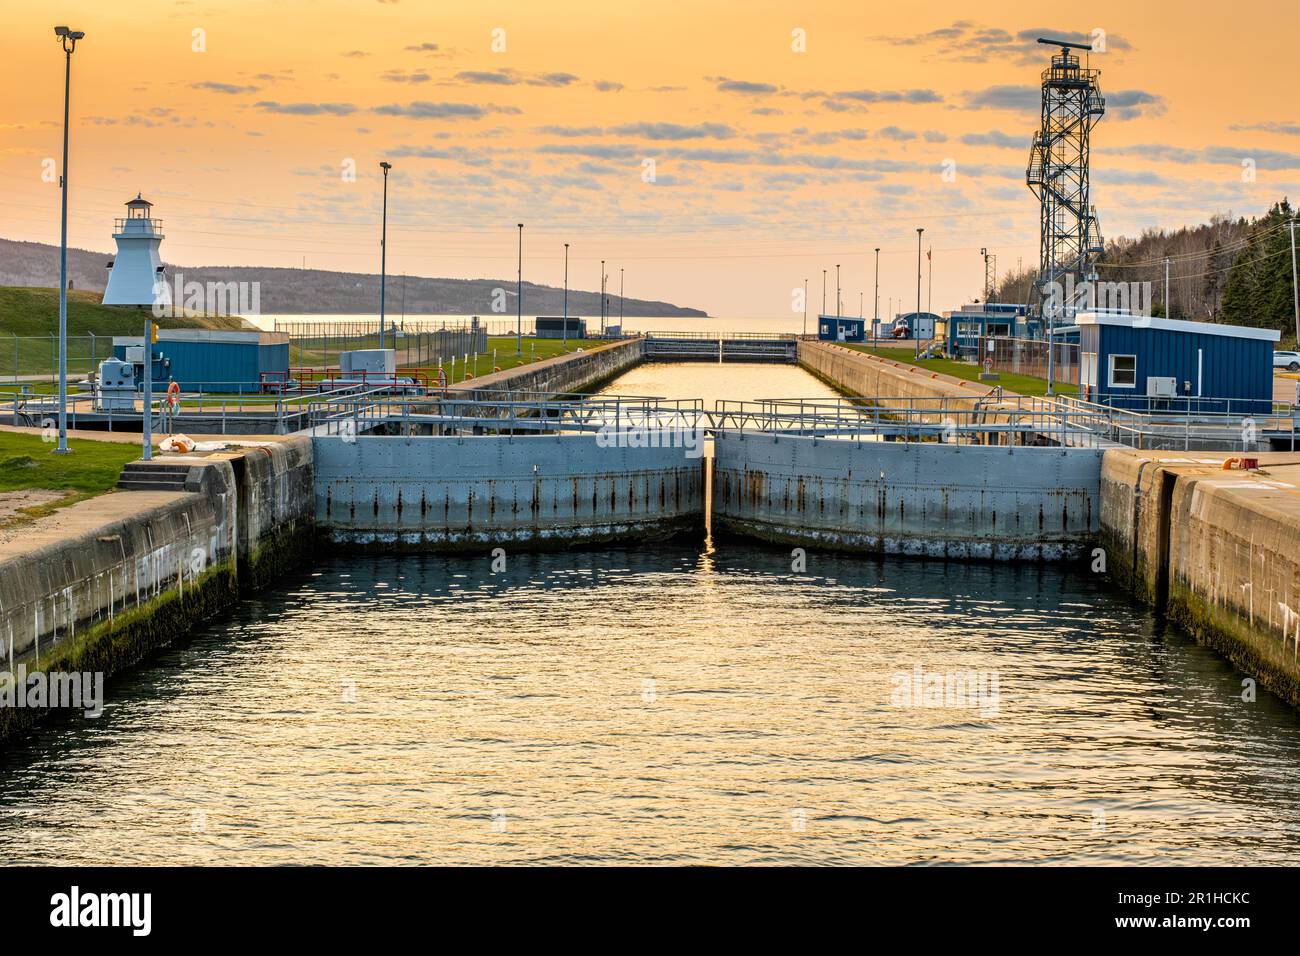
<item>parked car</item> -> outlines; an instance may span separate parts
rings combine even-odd
[[[1276,369],[1281,367],[1293,372],[1300,371],[1300,352],[1292,351],[1275,351],[1273,355],[1273,367]]]

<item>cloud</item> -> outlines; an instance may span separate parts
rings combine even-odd
[[[522,85],[557,87],[567,86],[579,81],[579,76],[565,72],[552,72],[532,74],[525,74],[512,69],[501,69],[493,71],[461,71],[454,76],[453,81],[473,85]]]
[[[1300,169],[1300,154],[1274,150],[1221,146],[1209,146],[1199,149],[1191,149],[1163,143],[1150,143],[1106,148],[1097,151],[1107,155],[1133,156],[1159,163],[1224,165],[1240,168],[1243,160],[1251,160],[1261,169]]]
[[[904,130],[896,126],[892,125],[883,128],[878,131],[877,135],[883,138],[896,141],[909,141],[918,137],[915,132]]]
[[[965,106],[982,109],[1012,110],[1037,112],[1040,108],[1041,98],[1041,90],[1038,86],[1020,85],[997,85],[974,91],[968,91],[965,95]]]
[[[1121,35],[1101,32],[1097,35],[1071,30],[1059,30],[1046,27],[1022,29],[1013,34],[1004,28],[984,26],[969,20],[958,20],[949,26],[921,33],[900,35],[879,35],[872,39],[898,46],[933,48],[927,57],[962,62],[1010,62],[1015,65],[1042,63],[1053,53],[1049,48],[1036,42],[1039,36],[1097,46],[1095,54],[1132,50],[1132,44]]]
[[[625,136],[635,136],[655,140],[682,140],[712,138],[717,139],[726,139],[735,136],[735,129],[724,124],[712,123],[705,123],[689,126],[672,123],[660,123],[640,122],[612,128],[609,133]]]
[[[1232,124],[1229,129],[1235,131],[1256,131],[1284,135],[1293,135],[1300,136],[1300,124],[1289,122],[1264,122],[1252,124]]]
[[[837,92],[829,95],[836,99],[867,103],[898,103],[925,104],[942,102],[943,98],[933,90],[925,89],[916,89],[896,91],[881,91],[863,89]]]
[[[1165,113],[1165,101],[1158,95],[1140,90],[1122,90],[1105,95],[1107,115],[1113,115],[1116,120],[1125,121],[1144,116],[1157,116]]]
[[[738,93],[750,95],[769,95],[777,92],[781,87],[768,83],[728,79],[724,77],[717,77],[716,82],[717,91]]]
[[[548,135],[568,137],[600,136],[605,134],[605,130],[600,127],[573,127],[548,125],[537,128],[537,132]]]
[[[344,57],[355,58],[363,58],[371,55],[366,51],[355,49],[354,50],[348,51],[342,54]]]
[[[624,84],[612,81],[601,80],[593,82],[594,87],[601,92],[617,92],[624,90]]]
[[[254,104],[254,107],[272,113],[303,116],[326,115],[344,116],[355,112],[356,107],[351,104],[343,103],[314,103],[310,102],[282,103],[275,101],[260,101]]]
[[[501,107],[490,104],[484,105],[421,101],[414,101],[404,106],[399,104],[390,104],[373,107],[371,112],[387,116],[404,116],[409,118],[428,119],[463,118],[479,119],[490,113],[517,114],[521,111],[513,107]]]
[[[390,82],[411,83],[422,83],[430,81],[431,77],[426,71],[420,70],[408,72],[398,69],[394,69],[381,74],[380,79]]]
[[[432,53],[439,51],[439,44],[430,42],[426,42],[418,44],[410,45],[404,47],[405,51]]]
[[[991,130],[984,133],[976,133],[966,134],[961,137],[961,142],[966,145],[973,146],[988,146],[998,148],[1005,148],[1026,149],[1031,143],[1031,135],[1017,135],[995,130]]]
[[[239,85],[213,81],[204,81],[191,84],[191,88],[232,95],[259,91],[260,87],[252,85]]]
[[[757,107],[750,111],[752,115],[769,116],[775,116],[784,115],[784,111],[780,109],[772,107]]]

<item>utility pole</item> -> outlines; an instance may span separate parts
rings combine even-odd
[[[380,164],[383,174],[383,205],[381,233],[381,294],[379,328],[379,349],[383,351],[385,344],[385,303],[386,281],[386,218],[388,174],[392,164],[382,160]]]
[[[932,306],[933,268],[932,253],[933,251],[932,246],[927,251],[927,281],[928,285],[926,303],[927,307],[927,311],[933,313]]]
[[[517,356],[522,356],[522,237],[523,223],[517,223],[519,239],[518,244],[517,298]]]
[[[1170,296],[1170,260],[1166,256],[1164,261],[1165,269],[1165,279],[1164,304],[1165,318],[1172,318],[1169,294]]]
[[[569,243],[565,243],[564,282],[562,348],[567,352],[567,328],[568,312],[567,307],[568,277]]]
[[[875,280],[874,305],[873,338],[878,334],[879,324],[879,263],[880,247],[874,248],[875,256]]]
[[[67,223],[68,187],[67,177],[68,157],[70,86],[70,70],[71,58],[77,40],[84,38],[84,32],[71,30],[65,26],[56,26],[55,31],[65,53],[65,94],[63,150],[62,165],[60,170],[61,198],[60,286],[59,293],[59,384],[58,442],[55,453],[66,454],[70,451],[67,444]]]
[[[1296,325],[1297,342],[1300,343],[1300,286],[1297,282],[1297,261],[1295,232],[1296,224],[1296,217],[1294,213],[1290,223],[1291,239],[1291,247],[1293,266],[1293,295]]]
[[[914,342],[914,360],[919,358],[919,337],[921,294],[921,281],[922,277],[921,266],[921,248],[923,228],[917,227],[918,243],[917,272],[917,304],[915,320],[912,331]]]

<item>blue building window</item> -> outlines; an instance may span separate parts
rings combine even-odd
[[[1116,388],[1136,388],[1136,355],[1112,354],[1109,357],[1110,361],[1109,376],[1109,387]]]

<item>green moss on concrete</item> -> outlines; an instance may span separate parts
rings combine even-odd
[[[43,649],[39,660],[26,661],[27,673],[103,673],[106,677],[120,673],[137,665],[155,651],[170,644],[233,604],[239,596],[233,560],[208,570],[194,581],[186,584],[183,594],[174,587],[142,604],[116,614],[111,621],[104,620],[78,631],[71,640],[56,643],[48,653]],[[0,741],[26,730],[47,711],[0,707]]]
[[[1200,643],[1220,653],[1241,670],[1252,676],[1264,687],[1295,706],[1300,707],[1300,667],[1294,657],[1287,653],[1282,639],[1251,625],[1244,613],[1236,609],[1213,605],[1180,581],[1171,581],[1166,613],[1169,619],[1189,633]]]
[[[248,593],[269,586],[282,576],[295,571],[310,560],[318,544],[318,533],[310,517],[290,522],[262,540],[239,568],[239,589],[241,593]]]

